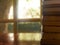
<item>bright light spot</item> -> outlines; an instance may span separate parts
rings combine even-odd
[[[18,0],[18,4],[17,9],[18,7],[17,12],[18,17],[17,15],[18,19],[19,19],[32,18],[40,18],[40,0],[29,0],[31,1],[23,0]]]
[[[9,13],[8,19],[13,19],[13,6],[11,6]]]
[[[11,41],[14,41],[14,34],[13,33],[9,33],[8,35]]]
[[[24,41],[40,41],[42,36],[41,37],[41,33],[21,33],[17,34],[19,35],[18,39],[19,37],[19,40]],[[14,34],[13,33],[9,33],[8,35],[11,41],[14,41]]]
[[[40,41],[42,36],[41,37],[41,33],[20,33],[19,36],[19,40],[31,41]]]
[[[35,18],[40,18],[41,13],[39,12],[41,11],[40,8],[40,0],[27,0],[29,1],[25,0],[18,0],[17,9],[17,17],[18,19],[22,19]],[[9,14],[8,19],[13,19],[13,6],[11,6]]]

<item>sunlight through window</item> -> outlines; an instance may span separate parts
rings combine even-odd
[[[13,6],[11,6],[9,13],[8,19],[13,19]]]
[[[18,0],[17,9],[17,18],[20,19],[21,19],[34,18],[40,18],[40,14],[41,16],[40,11],[41,11],[40,8],[40,0]],[[9,14],[8,19],[13,19],[13,6],[11,6]]]
[[[40,0],[18,0],[16,14],[17,12],[17,18],[20,19],[27,19],[40,18],[41,13],[39,12],[41,11],[40,8],[41,4],[40,6]],[[32,41],[30,40],[35,41],[40,41],[41,37],[41,33],[21,33],[17,34],[19,35],[19,40],[23,40]],[[9,13],[8,19],[13,19],[13,6],[11,6]],[[14,40],[13,33],[10,33],[9,35],[11,40],[13,41]]]
[[[17,15],[19,16],[17,16],[19,20],[20,19],[33,18],[40,18],[40,0],[18,0],[18,4],[17,9],[18,7],[17,11]]]
[[[19,36],[19,40],[28,41],[40,41],[41,39],[41,34],[39,33],[20,33]]]

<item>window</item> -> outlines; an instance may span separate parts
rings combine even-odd
[[[36,18],[40,18],[41,13],[39,12],[41,12],[40,7],[41,7],[40,4],[40,0],[35,0],[37,1],[33,0],[18,0],[17,3],[18,1],[17,6],[17,18],[20,19],[29,19]],[[11,19],[13,18],[13,6],[11,6],[9,16],[8,18]]]
[[[40,0],[18,0],[17,9],[17,13],[18,17],[17,15],[18,19],[22,19],[31,18],[40,18]],[[21,4],[22,4],[22,5],[21,6]]]
[[[10,38],[10,40],[15,42],[16,45],[19,40],[21,45],[25,45],[25,44],[28,45],[29,42],[31,45],[32,45],[36,44],[37,45],[37,44],[40,45],[39,43],[41,42],[39,42],[41,38],[41,32],[40,34],[41,30],[41,21],[40,23],[41,19],[41,12],[40,14],[41,10],[41,1],[39,0],[14,0],[13,3],[14,1],[13,5],[11,5],[9,10],[8,19],[6,20],[2,20],[0,21],[6,23],[6,27],[9,33],[8,35]],[[33,42],[32,44],[30,43]],[[23,41],[23,44],[22,43]],[[26,43],[26,42],[27,42],[28,43]],[[35,44],[35,42],[36,42],[36,43]],[[25,42],[25,43],[24,43],[24,42]]]

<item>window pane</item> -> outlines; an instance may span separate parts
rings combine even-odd
[[[39,12],[41,12],[41,8],[39,7],[41,7],[40,2],[40,0],[18,0],[17,3],[17,9],[16,14],[17,12],[17,18],[20,19],[21,19],[34,18],[40,18],[41,13]],[[8,18],[9,19],[13,19],[13,4],[10,8],[9,14],[7,15],[9,15]],[[21,6],[21,4],[22,4],[22,5]]]
[[[9,10],[8,19],[13,19],[13,5],[12,5]]]
[[[13,45],[14,43],[14,34],[13,27],[13,23],[7,23],[8,35],[10,40],[10,44]]]
[[[18,19],[22,19],[33,18],[40,18],[40,14],[41,16],[40,11],[40,0],[18,0],[17,11],[17,13],[18,17],[17,15]]]
[[[39,22],[18,22],[17,26],[18,32],[40,32],[41,30],[41,29],[40,26],[41,28],[41,23]]]
[[[8,34],[10,38],[11,41],[14,41],[14,34],[13,27],[13,23],[9,23],[7,24],[8,32],[10,34]]]
[[[41,33],[19,33],[19,40],[22,41],[40,41],[41,39]]]
[[[8,31],[9,33],[13,33],[13,23],[8,23]]]
[[[41,23],[39,22],[18,22],[17,26],[18,32],[18,40],[20,41],[20,45],[40,45],[41,36],[42,36],[40,32],[41,32]]]
[[[20,43],[20,45],[40,45],[41,35],[41,33],[18,33],[19,36],[18,39]]]
[[[1,33],[4,32],[2,33],[8,32],[9,33],[13,33],[13,23],[0,23],[0,33]]]

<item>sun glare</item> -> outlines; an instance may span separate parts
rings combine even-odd
[[[40,18],[40,0],[18,0],[17,9],[17,17],[18,19],[22,19],[33,18]],[[13,19],[13,6],[11,6],[8,18],[11,19]]]
[[[18,0],[18,4],[17,9],[18,7],[17,12],[18,17],[17,15],[18,19],[22,19],[23,17],[23,19],[28,18],[40,18],[40,0],[28,0],[30,1],[24,0]]]

